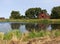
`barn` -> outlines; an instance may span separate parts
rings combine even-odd
[[[42,12],[38,14],[38,19],[50,19],[50,18],[49,14]]]

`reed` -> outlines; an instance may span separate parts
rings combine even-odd
[[[14,30],[12,31],[11,31],[5,34],[0,32],[0,39],[5,40],[11,40],[12,38],[16,38],[23,41],[35,38],[42,37],[48,37],[46,36],[52,37],[56,37],[60,36],[60,30],[55,30],[49,31],[45,30],[47,31],[42,30],[38,32],[36,31],[34,31],[26,33],[22,33],[18,30]]]
[[[13,36],[17,36],[15,37],[20,38],[21,36],[21,32],[18,30],[14,30],[9,32],[5,34],[4,35],[4,40],[8,40],[12,39]]]

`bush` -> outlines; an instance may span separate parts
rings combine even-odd
[[[15,30],[11,31],[7,33],[4,35],[4,39],[8,40],[12,39],[13,36],[17,36],[15,37],[20,38],[21,36],[21,34],[19,30]]]

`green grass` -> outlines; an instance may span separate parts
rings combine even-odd
[[[29,38],[41,37],[44,37],[46,33],[42,30],[43,31],[37,32],[30,32],[29,34]]]
[[[11,40],[13,36],[16,36],[18,39],[21,39],[23,37],[23,39],[24,41],[29,39],[32,39],[32,38],[37,38],[37,37],[45,37],[45,36],[49,36],[49,37],[57,37],[60,36],[60,30],[44,31],[44,30],[41,30],[42,31],[36,32],[37,31],[29,32],[29,33],[23,34],[23,36],[22,36],[22,33],[19,30],[13,30],[13,31],[11,31],[3,35],[3,34],[0,33],[0,38],[2,38],[3,37],[3,40]],[[23,36],[24,36],[24,37]]]
[[[60,36],[60,30],[58,31],[57,29],[55,32],[55,37],[56,37]]]
[[[8,40],[12,39],[13,36],[17,36],[15,37],[20,38],[21,36],[21,32],[18,30],[14,30],[9,32],[5,34],[4,35],[4,40]]]
[[[0,22],[21,22],[32,23],[42,23],[46,24],[47,23],[51,23],[49,24],[53,23],[56,24],[54,23],[59,24],[60,24],[60,19],[7,19],[3,20],[0,20]]]

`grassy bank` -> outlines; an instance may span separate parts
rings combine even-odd
[[[56,44],[60,43],[60,34],[60,30],[56,30],[48,31],[47,30],[45,31],[41,30],[40,32],[33,31],[33,32],[22,33],[18,30],[13,30],[15,31],[11,31],[5,34],[1,32],[0,33],[0,44],[34,44],[32,43],[37,44],[54,44],[52,43]],[[57,42],[58,40],[59,42]]]
[[[0,20],[0,22],[21,22],[32,23],[46,23],[44,24],[49,23],[55,23],[60,24],[60,19],[14,19],[16,20],[12,19],[7,19],[3,20]]]
[[[58,30],[46,31],[48,30],[44,31],[42,30],[38,32],[35,31],[26,33],[22,33],[18,30],[13,30],[15,31],[11,31],[5,34],[1,32],[0,33],[0,41],[1,39],[4,40],[10,40],[14,38],[17,39],[22,39],[24,41],[34,38],[41,37],[48,37],[46,36],[52,37],[56,37],[60,36],[60,30]]]

